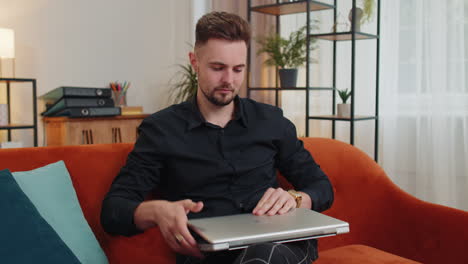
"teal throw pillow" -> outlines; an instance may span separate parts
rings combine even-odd
[[[27,263],[48,263],[52,264],[73,263],[80,263],[73,253],[61,239],[50,225],[44,219],[18,185],[12,176],[9,170],[0,170],[0,210],[3,214],[0,218],[0,262],[20,264]]]
[[[79,260],[83,263],[89,263],[96,264],[108,262],[106,257],[84,216],[80,206],[67,169],[63,161],[59,161],[30,171],[18,172],[12,172],[13,176],[23,191],[29,198],[43,217],[54,229]]]

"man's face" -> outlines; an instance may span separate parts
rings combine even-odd
[[[218,106],[224,106],[230,104],[239,92],[242,83],[245,75],[247,55],[247,47],[245,41],[231,41],[216,39],[211,39],[202,46],[196,48],[195,54],[190,53],[190,60],[194,69],[198,75],[198,96],[203,96],[212,104]]]

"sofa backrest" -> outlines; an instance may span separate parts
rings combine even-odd
[[[127,155],[133,149],[133,144],[104,144],[102,145],[92,145],[11,149],[0,150],[0,169],[8,168],[12,171],[30,170],[60,160],[64,161],[71,175],[72,181],[85,216],[101,245],[107,245],[111,238],[104,232],[100,224],[101,203],[111,184],[120,169],[125,163]],[[363,216],[366,210],[379,201],[369,201],[367,196],[373,192],[382,192],[382,186],[393,185],[383,171],[367,154],[348,144],[336,140],[321,138],[302,138],[305,148],[309,150],[317,162],[329,177],[333,185],[335,196],[334,204],[325,213],[351,223],[351,230],[358,231],[330,238],[321,238],[321,249],[359,242],[359,230],[365,230],[366,226],[361,226]],[[279,175],[280,184],[287,189],[287,182]],[[367,188],[363,191],[363,186],[376,186],[376,188]]]

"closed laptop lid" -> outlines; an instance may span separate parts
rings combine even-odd
[[[301,240],[298,238],[311,238],[332,235],[349,232],[349,224],[345,222],[305,208],[296,208],[284,215],[264,216],[256,216],[252,214],[242,214],[226,216],[205,218],[189,220],[189,227],[206,241],[205,249],[211,251],[225,249],[237,248],[256,243],[295,240]]]

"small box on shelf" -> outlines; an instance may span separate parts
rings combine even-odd
[[[0,126],[7,126],[9,124],[8,111],[8,105],[6,104],[0,104]]]
[[[143,114],[143,107],[141,106],[120,106],[121,108],[121,115],[134,115]]]
[[[21,148],[23,147],[23,143],[20,141],[9,141],[5,142],[1,142],[0,144],[0,148],[4,149],[7,148]]]

